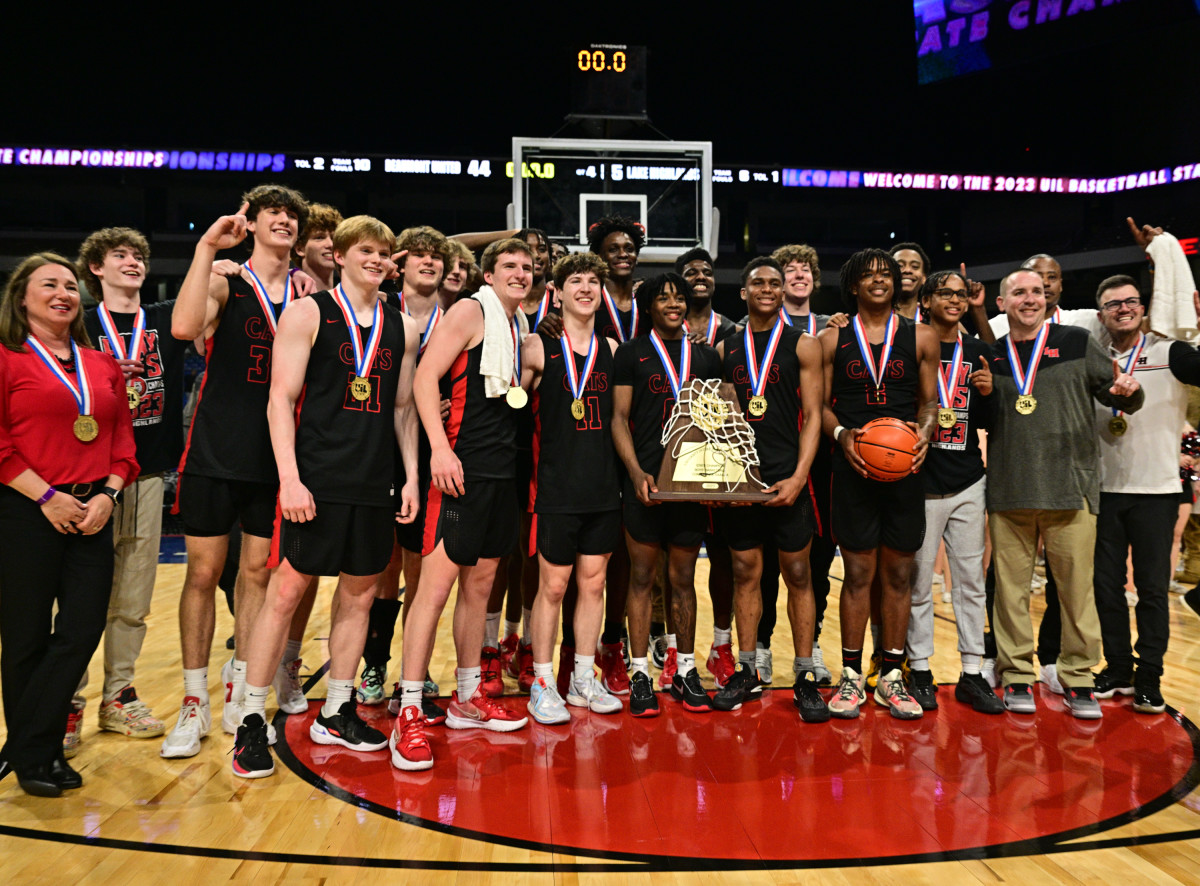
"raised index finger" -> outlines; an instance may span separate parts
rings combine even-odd
[[[239,209],[235,214],[244,217],[246,217],[248,211],[249,205],[248,201],[244,201],[241,205]]]

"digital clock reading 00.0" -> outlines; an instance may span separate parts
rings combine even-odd
[[[613,52],[611,58],[602,50],[581,50],[577,57],[577,65],[579,70],[584,72],[593,71],[599,72],[608,71],[623,73],[627,67],[627,57],[624,51],[618,50]]]

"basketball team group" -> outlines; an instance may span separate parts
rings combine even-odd
[[[1039,680],[1075,718],[1101,718],[1101,700],[1128,696],[1139,713],[1164,712],[1160,683],[1169,633],[1169,588],[1191,492],[1180,471],[1188,385],[1200,384],[1193,283],[1177,239],[1158,228],[1127,223],[1155,269],[1152,294],[1127,275],[1105,278],[1088,310],[1060,310],[1061,268],[1050,255],[1035,255],[1003,278],[990,322],[984,288],[962,269],[936,270],[917,243],[857,251],[840,269],[841,312],[826,317],[810,309],[822,275],[814,249],[793,244],[749,261],[740,273],[741,320],[714,311],[714,258],[701,247],[684,252],[667,272],[637,268],[646,233],[636,220],[607,216],[590,227],[588,250],[571,252],[536,229],[445,235],[424,225],[396,233],[380,220],[309,202],[289,186],[258,185],[203,234],[174,301],[142,301],[151,247],[133,228],[105,228],[87,237],[75,259],[38,252],[12,271],[0,307],[0,559],[0,671],[7,736],[0,763],[29,795],[58,796],[84,781],[68,760],[80,751],[88,662],[102,644],[101,730],[161,741],[162,758],[194,757],[214,726],[209,674],[219,585],[233,589],[233,656],[221,669],[220,727],[234,737],[233,774],[256,779],[274,772],[274,712],[307,713],[300,654],[321,576],[337,576],[329,617],[327,694],[308,730],[312,742],[386,756],[401,771],[433,768],[432,730],[559,728],[584,715],[656,717],[665,706],[715,718],[757,702],[776,677],[772,647],[781,577],[792,641],[793,703],[803,724],[857,718],[868,703],[908,721],[952,702],[983,714],[1037,715]],[[658,487],[679,454],[669,427],[700,382],[711,382],[753,440],[749,486],[762,501],[721,507],[665,496]],[[169,730],[133,686],[155,582],[164,500],[174,470],[188,561],[179,607],[183,700]],[[953,609],[960,663],[951,702],[933,675],[935,577]],[[697,663],[697,559],[704,550],[713,622],[706,690]],[[831,670],[820,644],[835,557],[841,555],[840,666]],[[429,676],[439,622],[449,602],[457,670],[447,694]],[[1038,559],[1044,556],[1047,612],[1035,637],[1029,602]],[[184,353],[192,346],[206,359],[184,415]],[[1136,649],[1126,593],[1131,568],[1136,595]],[[393,718],[362,717],[362,707],[386,704]],[[398,622],[403,654],[388,676]]]

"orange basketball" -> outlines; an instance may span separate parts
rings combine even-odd
[[[862,429],[863,433],[856,441],[857,452],[866,464],[868,472],[873,479],[888,482],[898,480],[910,474],[914,455],[912,449],[919,437],[905,422],[894,418],[880,418],[868,422]]]

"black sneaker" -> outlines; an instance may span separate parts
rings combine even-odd
[[[316,743],[326,745],[339,745],[355,751],[365,752],[383,750],[388,746],[388,736],[368,725],[359,717],[355,703],[352,699],[344,703],[332,717],[326,717],[321,711],[310,727],[310,738]]]
[[[923,670],[910,670],[907,683],[910,695],[919,705],[923,711],[933,711],[938,709],[937,690],[931,671],[927,669]]]
[[[677,673],[673,679],[670,692],[675,699],[681,702],[684,709],[692,712],[703,713],[713,712],[712,699],[701,685],[697,669],[693,668],[684,678]]]
[[[1197,585],[1182,595],[1181,600],[1184,607],[1196,615],[1200,617],[1200,585]]]
[[[1118,674],[1110,668],[1106,668],[1094,678],[1093,695],[1098,699],[1111,699],[1115,694],[1130,696],[1134,694],[1134,687],[1131,680]]]
[[[803,721],[807,723],[819,723],[828,721],[831,716],[829,709],[817,688],[817,684],[814,673],[810,671],[802,671],[797,677],[793,692],[793,703],[798,710]]]
[[[1004,710],[1004,703],[994,692],[981,674],[970,674],[962,673],[955,688],[955,699],[960,702],[969,705],[977,712],[989,714],[1001,714]]]
[[[1135,677],[1135,681],[1133,708],[1136,712],[1147,714],[1158,714],[1165,712],[1165,703],[1159,688],[1159,681],[1157,677],[1146,677],[1138,673]]]
[[[659,705],[649,676],[640,671],[634,671],[630,676],[630,685],[629,708],[631,715],[635,717],[656,717],[659,713]]]
[[[421,701],[421,711],[425,719],[426,725],[431,726],[442,725],[446,720],[447,716],[446,711],[437,704],[431,698],[423,697]]]
[[[724,687],[716,692],[712,700],[712,707],[720,711],[733,711],[739,709],[744,703],[762,699],[763,686],[756,671],[740,661]]]
[[[273,774],[274,768],[273,758],[269,750],[266,724],[262,716],[256,713],[246,716],[237,728],[231,766],[234,774],[246,778],[261,778]]]
[[[1030,684],[1024,683],[1014,683],[1004,687],[1004,706],[1006,710],[1016,713],[1025,713],[1032,714],[1036,713],[1036,702]]]

